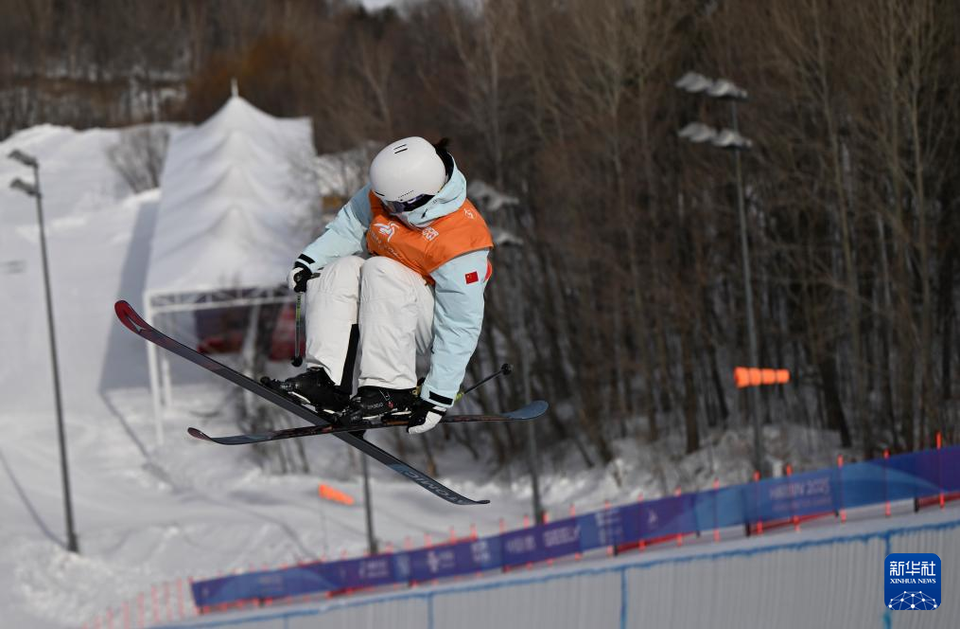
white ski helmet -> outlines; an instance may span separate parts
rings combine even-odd
[[[443,161],[432,144],[423,138],[414,136],[393,142],[380,151],[371,163],[370,172],[371,189],[389,211],[399,215],[422,206],[437,194],[446,183],[446,169]]]

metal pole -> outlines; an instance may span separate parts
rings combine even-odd
[[[162,387],[160,373],[159,359],[156,345],[152,343],[146,343],[148,366],[156,441],[157,447],[161,447],[164,442],[162,415],[161,392]],[[152,324],[156,324],[152,304],[152,295],[146,293],[144,297],[145,314],[146,320]]]
[[[66,526],[67,542],[67,551],[79,553],[77,538],[75,533],[73,516],[65,434],[62,408],[53,314],[48,267],[39,175],[39,165],[33,165],[40,243],[49,335],[54,392],[57,421]]]
[[[536,443],[535,422],[527,422],[528,457],[531,473],[533,506],[535,523],[540,525],[543,521],[543,510],[540,496],[538,470],[538,451]],[[525,399],[530,399],[529,372],[524,368],[524,381]],[[523,359],[524,367],[527,359]]]
[[[747,233],[740,149],[734,149],[740,230],[741,249],[745,290],[745,296],[749,343],[749,358],[751,367],[759,367],[757,340],[754,316],[750,260]],[[749,387],[753,417],[754,441],[754,468],[763,475],[765,470],[763,465],[764,459],[759,391],[759,387]],[[734,132],[739,132],[736,100],[731,100],[732,123]]]
[[[368,545],[368,551],[370,555],[374,555],[378,554],[378,548],[373,526],[371,496],[369,479],[368,460],[366,455],[361,457],[363,475],[364,499]]]
[[[303,293],[298,292],[296,297],[295,318],[295,339],[294,356],[292,360],[292,365],[299,368],[302,364],[302,357],[300,352],[301,348],[301,332],[303,324],[302,313],[302,301]]]
[[[327,528],[327,522],[325,514],[324,506],[324,502],[323,498],[318,499],[320,510],[323,531],[323,535],[324,543],[323,541],[324,555],[326,555],[329,551],[328,537]]]
[[[485,377],[468,388],[459,393],[457,398],[458,400],[485,383],[501,375],[509,375],[512,371],[512,366],[505,362],[498,371]]]
[[[543,511],[540,494],[538,466],[538,454],[534,422],[527,422],[527,447],[528,465],[530,469],[532,487],[533,515],[535,524],[541,524],[543,520]],[[524,393],[524,399],[528,401],[532,398],[528,354],[522,347],[520,353]],[[518,336],[523,328],[525,317],[525,308],[523,294],[521,282],[518,275],[517,280],[517,291],[518,299],[516,299],[518,318],[516,323]]]

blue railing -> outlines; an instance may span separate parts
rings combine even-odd
[[[619,506],[493,536],[428,548],[335,562],[305,564],[286,569],[262,571],[195,582],[192,586],[195,605],[202,609],[243,601],[272,599],[439,579],[537,562],[601,548],[737,526],[816,515],[887,502],[926,498],[960,491],[960,446],[889,457],[801,474]]]

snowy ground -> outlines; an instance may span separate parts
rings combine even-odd
[[[63,551],[65,527],[40,259],[33,201],[6,185],[15,175],[30,180],[30,171],[9,160],[0,160],[0,421],[0,509],[0,602],[6,627],[79,626],[106,608],[150,590],[151,584],[300,560],[362,553],[367,547],[362,505],[321,504],[316,496],[317,482],[327,482],[360,499],[359,455],[334,439],[315,438],[310,446],[312,474],[273,476],[260,471],[247,449],[219,447],[187,438],[185,428],[192,424],[216,434],[236,432],[228,415],[216,412],[230,388],[186,363],[174,365],[178,376],[192,383],[177,390],[176,406],[164,416],[165,444],[158,448],[148,395],[145,344],[116,323],[112,303],[122,297],[139,307],[159,197],[155,191],[133,196],[109,165],[104,150],[117,141],[118,132],[40,126],[0,141],[0,155],[18,147],[40,158],[74,510],[81,554]],[[553,517],[563,517],[574,503],[578,512],[635,499],[641,491],[648,499],[670,492],[680,484],[686,490],[708,487],[716,476],[725,484],[745,481],[748,474],[749,432],[709,433],[708,449],[675,462],[659,448],[628,439],[615,444],[619,458],[610,470],[584,470],[576,452],[544,457],[543,500]],[[498,474],[452,447],[437,460],[444,480],[467,496],[491,499],[489,507],[468,508],[451,506],[375,464],[371,466],[376,535],[382,542],[423,544],[425,533],[436,539],[467,534],[473,524],[480,536],[496,533],[503,518],[508,528],[519,526],[530,511],[530,487],[522,461]],[[833,438],[795,428],[770,428],[766,440],[773,456],[790,460],[799,468],[828,464],[838,450]],[[375,438],[395,452],[394,437],[379,433]],[[421,451],[415,447],[410,462],[424,467]],[[818,456],[798,460],[798,452],[818,451]]]

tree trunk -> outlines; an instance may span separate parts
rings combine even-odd
[[[697,418],[698,412],[698,399],[694,376],[693,339],[689,331],[685,330],[681,335],[683,376],[685,392],[684,404],[683,406],[686,441],[686,453],[690,454],[698,450],[700,446],[699,430]]]

